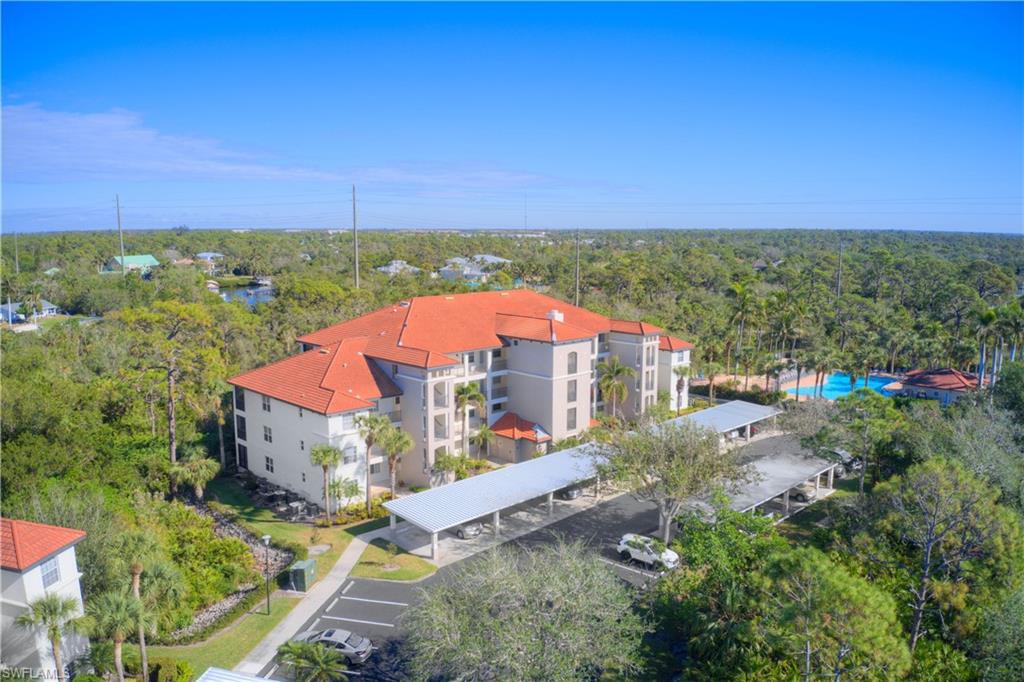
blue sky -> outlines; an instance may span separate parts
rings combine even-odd
[[[1022,232],[1024,89],[1021,4],[529,4],[292,4],[4,3],[2,7],[3,221],[7,231],[110,228],[114,224],[113,195],[121,193],[126,227],[346,227],[351,223],[350,184],[358,184],[363,227],[542,228],[886,228]]]

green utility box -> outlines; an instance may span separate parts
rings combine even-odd
[[[314,559],[308,559],[306,560],[298,561],[291,565],[286,574],[286,588],[295,591],[306,592],[313,584],[316,578],[316,563]]]

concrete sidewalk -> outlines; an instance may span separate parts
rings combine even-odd
[[[315,584],[285,618],[280,622],[259,642],[233,670],[237,672],[256,675],[273,660],[279,647],[293,637],[306,622],[319,611],[342,585],[366,548],[367,544],[375,538],[388,536],[389,530],[386,526],[354,537],[329,572]]]

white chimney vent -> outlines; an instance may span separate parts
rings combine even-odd
[[[547,319],[559,322],[564,322],[564,314],[560,311],[556,309],[551,309],[547,314]]]

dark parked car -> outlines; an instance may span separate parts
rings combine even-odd
[[[337,650],[345,657],[350,664],[366,662],[372,652],[372,644],[369,639],[346,630],[338,629],[332,629],[323,631],[306,631],[294,637],[292,641],[314,643]]]
[[[582,490],[579,486],[573,485],[562,489],[557,492],[558,497],[563,500],[573,500],[579,498],[582,494]]]

